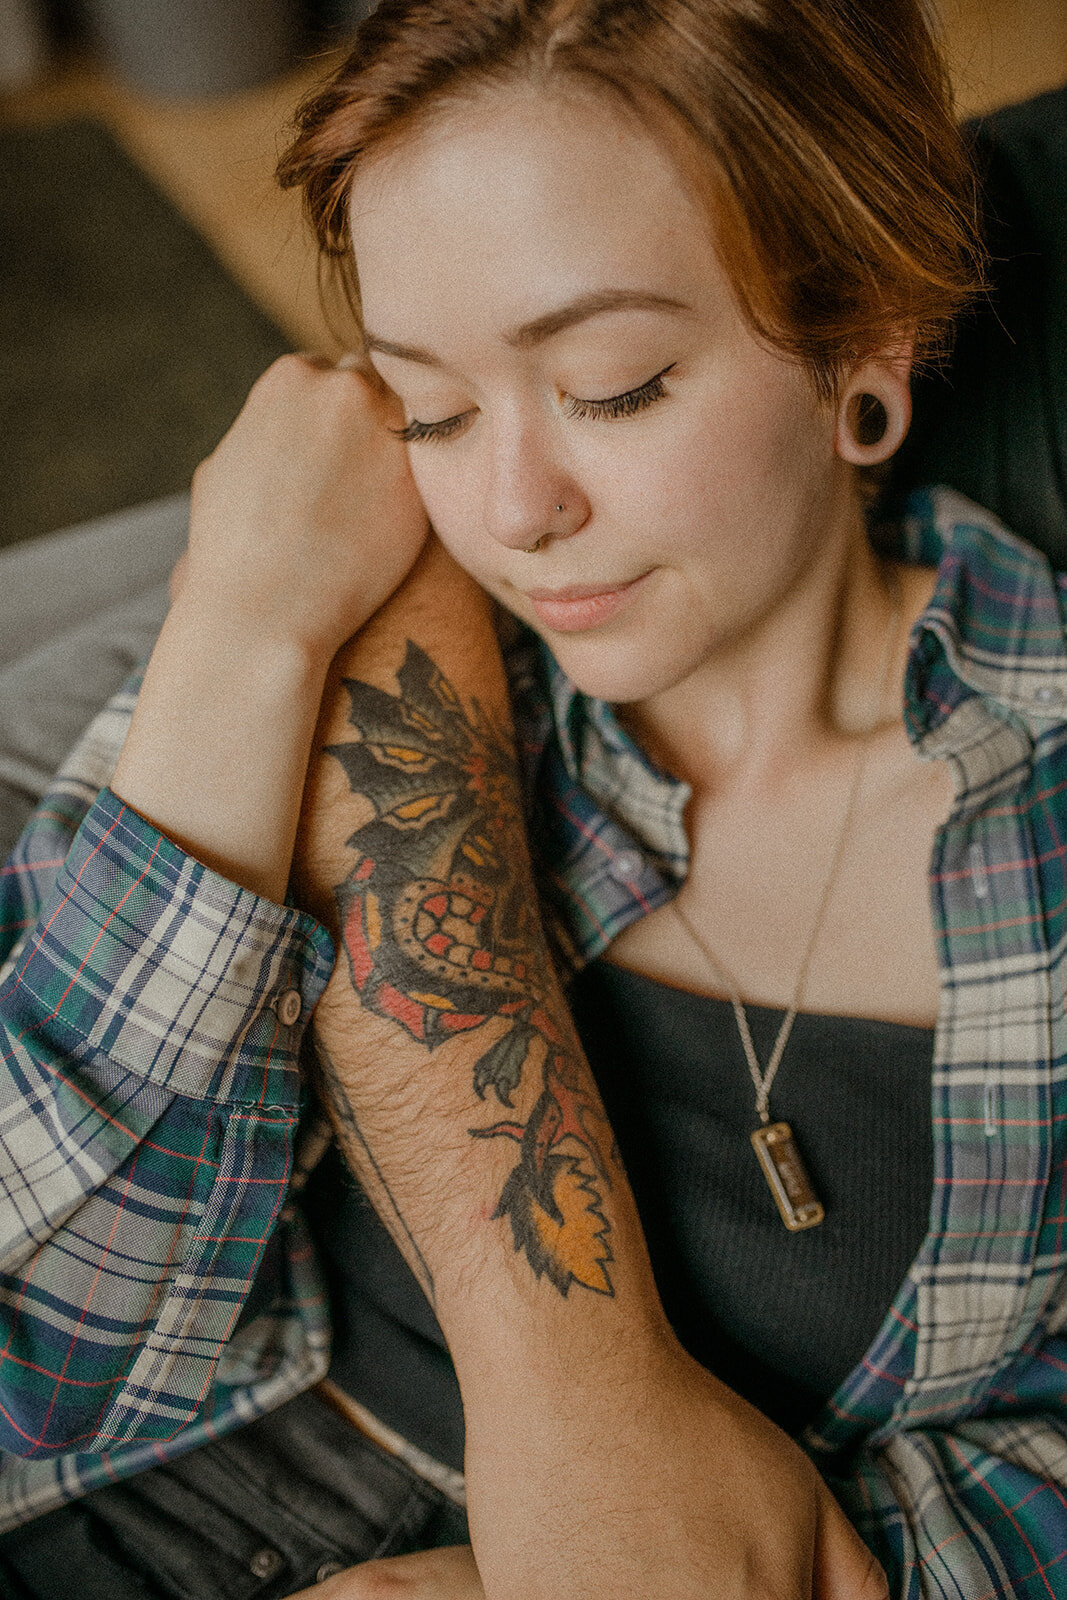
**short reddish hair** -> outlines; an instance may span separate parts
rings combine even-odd
[[[302,187],[306,210],[325,261],[335,267],[358,318],[360,294],[349,229],[348,194],[357,166],[373,148],[413,130],[435,110],[494,85],[525,79],[549,87],[561,80],[615,93],[655,132],[682,133],[709,187],[720,257],[748,321],[770,344],[804,363],[821,394],[831,396],[847,366],[914,334],[917,359],[934,359],[945,350],[956,313],[982,285],[982,254],[975,223],[974,179],[952,113],[946,70],[925,22],[920,0],[384,0],[359,27],[349,58],[298,109],[295,138],[277,168],[283,187]]]

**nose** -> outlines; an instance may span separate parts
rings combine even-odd
[[[485,528],[493,539],[508,548],[526,551],[550,539],[568,537],[582,526],[589,516],[589,503],[574,477],[552,453],[549,429],[535,418],[497,430],[491,453],[484,511]]]

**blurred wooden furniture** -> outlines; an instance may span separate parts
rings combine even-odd
[[[278,193],[272,178],[273,164],[285,138],[285,126],[299,98],[336,58],[327,55],[268,87],[224,99],[191,103],[164,103],[133,94],[92,62],[61,66],[36,87],[0,100],[0,117],[34,119],[77,113],[98,116],[200,231],[241,284],[298,347],[337,353],[338,342],[331,339],[318,304],[316,262],[304,233],[296,196]],[[962,117],[993,108],[1067,82],[1067,11],[1062,0],[940,0],[941,25]]]

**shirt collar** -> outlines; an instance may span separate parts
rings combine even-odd
[[[691,796],[691,786],[656,768],[623,727],[611,705],[581,693],[567,677],[542,642],[555,728],[566,773],[610,816],[623,826],[667,875],[681,882],[689,869],[689,845],[683,815]]]
[[[1021,720],[1032,737],[1063,718],[1067,710],[1067,655],[1060,590],[1046,556],[1008,531],[995,516],[951,489],[940,487],[915,491],[904,504],[900,528],[906,558],[939,567],[932,599],[913,631],[905,695],[905,715],[909,734],[916,744],[936,732],[964,696],[943,693],[945,668],[963,689],[995,703],[1001,712]]]

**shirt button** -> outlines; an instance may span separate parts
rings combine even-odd
[[[283,1025],[291,1026],[297,1022],[302,1012],[302,1001],[300,993],[293,988],[284,992],[280,997],[278,1004],[278,1015]]]
[[[623,849],[614,856],[609,869],[612,876],[619,882],[626,882],[635,880],[640,874],[642,867],[642,859],[637,851],[629,849]]]
[[[249,1561],[249,1569],[254,1577],[260,1580],[266,1580],[274,1577],[280,1572],[285,1563],[285,1559],[279,1551],[270,1547],[264,1547],[254,1553]]]
[[[315,1583],[321,1583],[344,1570],[343,1564],[335,1560],[329,1560],[322,1563],[315,1574]]]
[[[1032,698],[1038,705],[1057,705],[1063,700],[1063,691],[1058,685],[1042,684],[1034,689]]]

